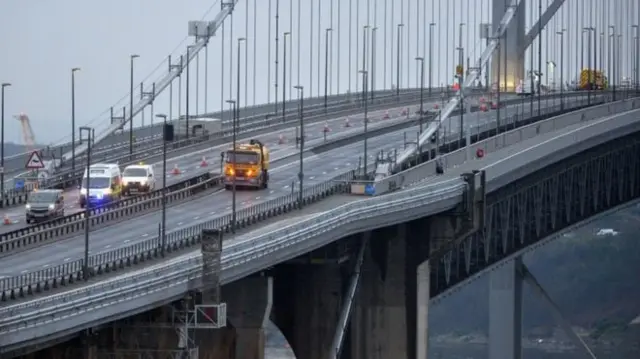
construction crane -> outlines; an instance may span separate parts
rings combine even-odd
[[[23,143],[26,148],[27,152],[30,153],[35,149],[35,136],[32,127],[31,128],[29,117],[24,113],[20,113],[19,115],[15,115],[14,118],[19,121],[21,126]]]

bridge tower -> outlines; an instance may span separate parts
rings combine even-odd
[[[488,82],[487,85],[497,84],[499,81],[501,89],[513,90],[518,79],[523,79],[525,75],[525,53],[526,47],[522,47],[525,37],[526,8],[527,0],[520,0],[518,4],[514,17],[509,24],[497,50],[493,52],[491,60],[491,67],[487,77],[482,80]],[[488,39],[497,30],[500,25],[500,21],[512,2],[511,0],[493,0],[491,9],[492,15],[492,24],[484,25],[484,31],[481,31],[481,36]]]

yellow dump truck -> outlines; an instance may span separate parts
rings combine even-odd
[[[269,149],[257,140],[253,139],[247,144],[237,144],[235,148],[228,149],[225,154],[224,179],[225,190],[232,189],[234,181],[237,189],[237,187],[267,188],[269,179]]]
[[[600,71],[596,70],[588,69],[583,69],[580,75],[580,79],[578,89],[581,90],[603,90],[607,89],[608,85],[607,77]]]

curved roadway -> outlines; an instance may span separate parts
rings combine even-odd
[[[37,270],[70,261],[82,257],[84,249],[82,234],[66,240],[39,247],[11,256],[3,258],[3,267],[8,268],[1,272],[0,276],[10,276]],[[161,213],[157,211],[139,217],[91,232],[90,250],[93,254],[131,245],[137,242],[157,235]],[[167,210],[167,227],[170,232],[191,226],[196,222],[203,221],[229,213],[231,209],[231,193],[227,191],[218,191],[169,208]],[[358,141],[345,146],[318,155],[306,154],[304,164],[305,186],[310,186],[327,180],[339,174],[356,167],[362,154],[362,142]],[[262,191],[237,191],[238,210],[290,193],[292,183],[297,182],[298,164],[297,158],[291,158],[272,166],[270,188]],[[414,134],[418,129],[413,127],[369,139],[368,143],[371,162],[380,150],[389,151],[395,149],[402,149],[405,132]],[[493,121],[494,112],[478,112],[468,116],[467,120],[470,125],[481,124]],[[521,112],[521,105],[517,104],[501,109],[506,117]],[[273,157],[277,159],[279,151],[290,149],[292,145],[285,145],[274,149]],[[314,131],[322,136],[323,123],[307,132],[312,135]],[[361,126],[357,123],[362,121],[362,116],[353,117],[351,123],[355,126]],[[192,162],[191,167],[196,171],[197,162]],[[381,116],[385,111],[380,111],[376,116]]]

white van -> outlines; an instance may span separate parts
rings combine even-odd
[[[123,179],[123,195],[134,195],[138,193],[149,192],[155,190],[155,178],[153,165],[148,165],[141,164],[137,165],[130,165],[125,168],[122,175]]]
[[[95,204],[99,205],[120,199],[122,191],[122,181],[120,169],[117,164],[95,164],[90,166],[89,171],[89,183],[90,187],[87,191],[87,170],[85,169],[80,190],[79,204],[83,208],[88,204]]]

